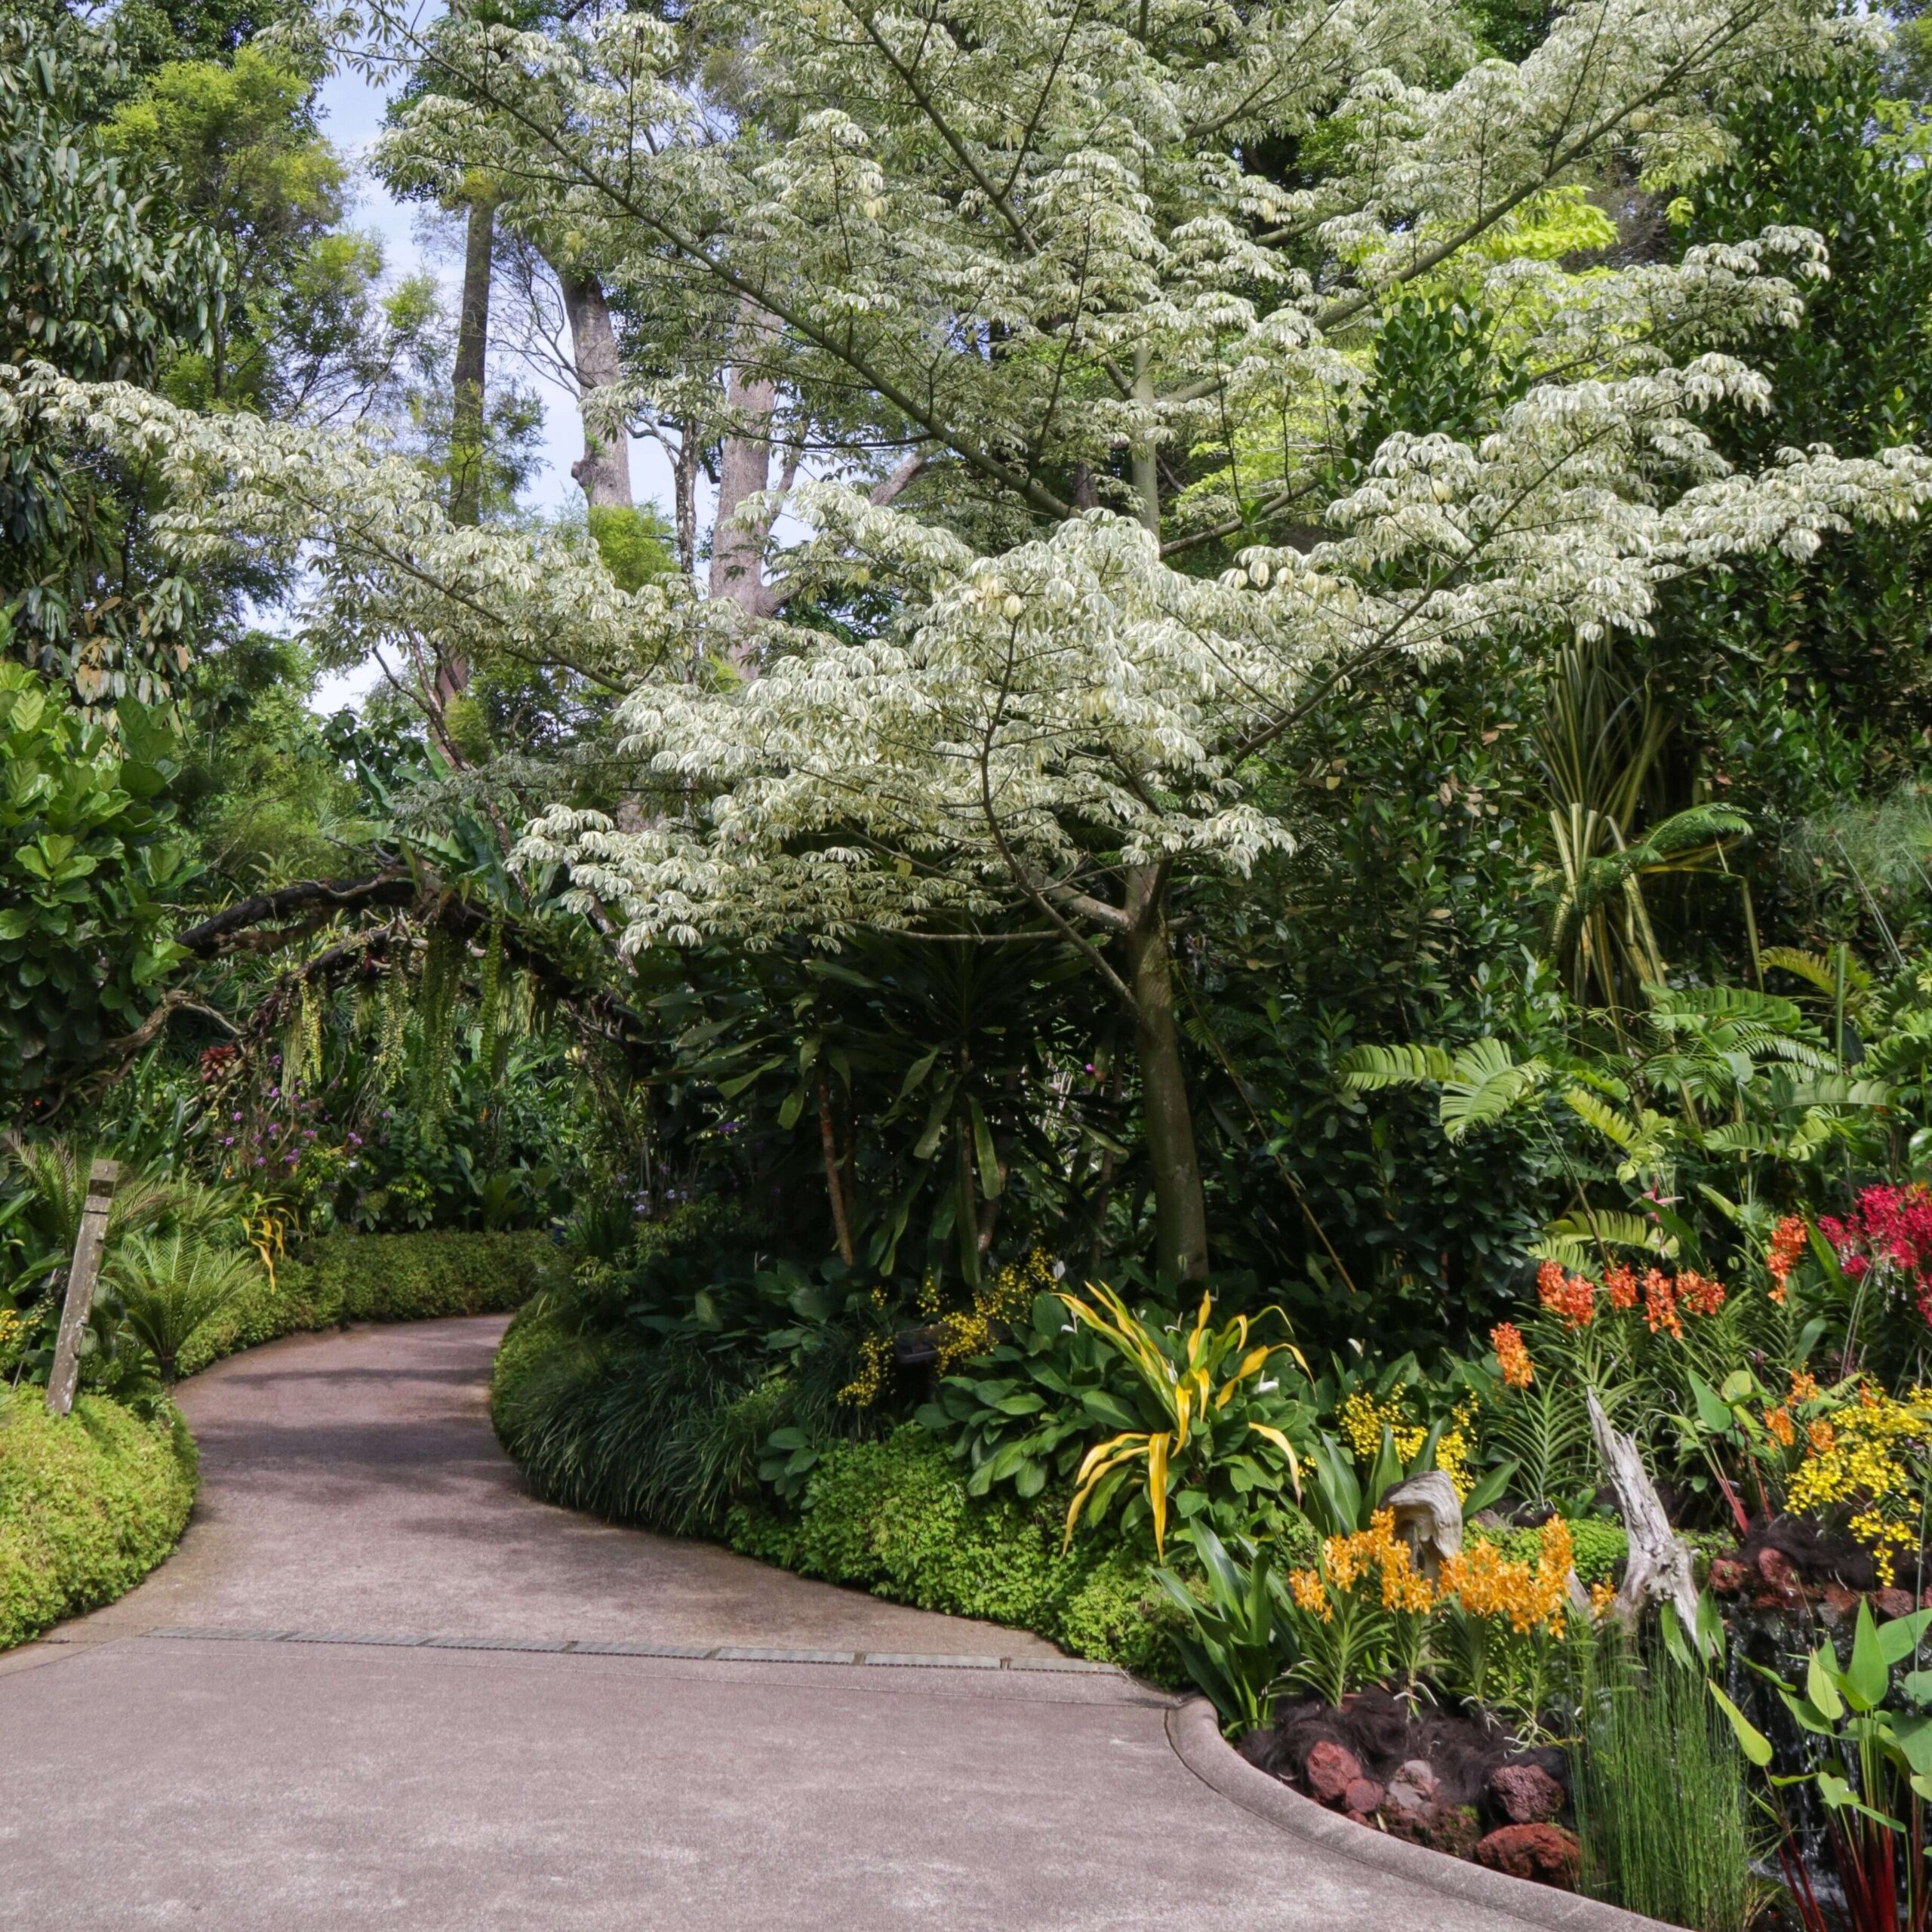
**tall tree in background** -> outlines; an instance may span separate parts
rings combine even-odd
[[[1922,461],[1813,455],[1752,474],[1727,466],[1697,419],[1764,396],[1761,378],[1715,349],[1795,321],[1814,245],[1792,232],[1616,271],[1569,272],[1588,187],[1614,164],[1655,182],[1694,181],[1716,152],[1709,114],[1781,71],[1823,68],[1834,29],[1781,0],[1585,0],[1515,66],[1482,62],[1455,20],[1426,10],[1275,7],[1238,20],[1194,6],[958,0],[914,18],[851,0],[832,15],[774,4],[695,8],[675,24],[631,13],[541,35],[454,18],[425,38],[391,23],[438,85],[393,137],[411,165],[505,183],[528,217],[574,224],[601,268],[668,263],[706,306],[729,303],[740,388],[767,380],[815,463],[861,486],[798,492],[821,537],[787,562],[787,598],[865,616],[846,633],[756,620],[731,601],[656,592],[604,618],[681,678],[645,682],[620,712],[663,814],[631,832],[574,808],[549,815],[529,857],[572,866],[586,907],[625,920],[631,944],[884,927],[915,932],[993,912],[1034,921],[1084,958],[1134,1035],[1163,1266],[1188,1276],[1208,1264],[1207,1214],[1177,1010],[1177,927],[1192,878],[1239,872],[1295,835],[1265,781],[1271,751],[1334,694],[1503,641],[1631,631],[1650,620],[1660,584],[1739,552],[1808,553],[1839,522],[1911,514],[1927,485]],[[1508,318],[1516,380],[1459,436],[1396,429],[1361,460],[1351,410],[1383,321],[1407,291],[1447,293]],[[531,635],[558,620],[557,589],[528,551],[411,514],[410,581],[358,582],[364,624],[407,607],[442,639]],[[688,87],[690,35],[743,50],[760,117],[721,125]],[[334,491],[367,523],[367,467],[281,445],[312,507]],[[205,528],[262,521],[274,465],[257,449],[247,501],[210,481]],[[924,465],[917,515],[869,501],[910,459]],[[181,487],[228,461],[215,425],[177,455]],[[762,664],[757,681],[685,681],[725,655]],[[149,447],[162,420],[144,403],[121,419]],[[1249,156],[1298,151],[1322,163],[1254,171]]]
[[[481,520],[483,488],[485,417],[497,199],[492,189],[472,185],[466,198],[463,272],[453,377],[449,497],[451,518],[455,524],[473,526]],[[454,663],[445,669],[451,689],[459,691],[468,682],[467,666]]]
[[[0,361],[88,379],[154,383],[183,350],[209,351],[223,324],[232,285],[229,265],[211,230],[171,211],[172,171],[118,154],[104,133],[106,114],[134,84],[134,72],[110,44],[60,12],[0,19]],[[148,481],[85,437],[52,434],[30,380],[0,405],[0,598],[13,612],[12,648],[91,706],[109,712],[124,695],[150,702],[171,697],[185,668],[192,595],[187,583],[151,551]]]

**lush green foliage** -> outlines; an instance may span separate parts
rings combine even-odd
[[[1152,1575],[1181,1614],[1184,1625],[1174,1640],[1190,1679],[1211,1699],[1226,1729],[1238,1734],[1260,1728],[1266,1723],[1275,1690],[1299,1660],[1283,1604],[1281,1580],[1274,1571],[1275,1549],[1247,1542],[1240,1549],[1244,1561],[1239,1567],[1205,1522],[1190,1525],[1185,1533],[1201,1564],[1199,1595],[1172,1570],[1160,1566]]]
[[[1778,1851],[1798,1918],[1808,1932],[1823,1932],[1827,1919],[1804,1875],[1804,1852],[1781,1793],[1792,1784],[1811,1786],[1825,1807],[1829,1851],[1853,1932],[1881,1932],[1924,1922],[1932,1897],[1923,1851],[1928,1810],[1932,1810],[1932,1720],[1924,1708],[1932,1699],[1932,1678],[1915,1666],[1932,1614],[1928,1608],[1877,1625],[1869,1602],[1861,1602],[1847,1658],[1829,1640],[1810,1652],[1801,1686],[1766,1670],[1786,1711],[1808,1737],[1804,1768],[1794,1775],[1770,1780],[1768,1805],[1778,1826]],[[1722,1691],[1711,1688],[1746,1758],[1762,1771],[1774,1764],[1774,1746]]]
[[[87,1065],[111,1033],[133,1032],[146,1017],[179,955],[168,934],[168,908],[183,884],[183,854],[171,835],[165,787],[174,770],[172,736],[134,700],[123,700],[115,737],[84,720],[61,694],[20,666],[0,663],[0,752],[8,781],[0,801],[0,988],[9,1016],[0,1036],[0,1086],[17,1097]]]
[[[215,1247],[178,1226],[165,1235],[135,1235],[122,1244],[103,1278],[107,1291],[119,1303],[122,1321],[134,1342],[152,1353],[164,1386],[176,1380],[181,1358],[203,1327],[217,1319],[264,1269],[260,1257],[243,1248]]]
[[[155,196],[170,184],[167,174],[130,166],[103,138],[103,110],[131,77],[110,45],[55,7],[0,19],[0,335],[10,362],[32,358],[75,377],[152,382],[180,346],[207,341],[223,312],[229,269],[206,229],[172,222]],[[111,706],[124,695],[151,702],[168,694],[186,664],[181,632],[192,596],[180,574],[129,570],[143,552],[146,506],[140,479],[94,447],[47,425],[29,397],[8,399],[0,426],[8,457],[0,471],[0,604],[18,611],[17,645],[85,703]]]
[[[1120,1432],[1094,1444],[1081,1460],[1066,1521],[1069,1540],[1083,1513],[1101,1518],[1117,1494],[1127,1494],[1121,1524],[1131,1534],[1145,1512],[1161,1552],[1171,1506],[1183,1522],[1198,1518],[1272,1527],[1301,1481],[1300,1457],[1291,1430],[1307,1443],[1310,1411],[1280,1385],[1295,1367],[1307,1371],[1291,1340],[1262,1339],[1261,1331],[1273,1324],[1239,1315],[1215,1324],[1211,1296],[1204,1294],[1189,1328],[1143,1322],[1114,1291],[1094,1284],[1086,1297],[1063,1295],[1064,1306],[1112,1350],[1125,1374],[1116,1379],[1128,1400],[1104,1391],[1084,1398],[1087,1411]]]
[[[82,1395],[66,1418],[48,1417],[37,1389],[29,1387],[0,1395],[0,1649],[18,1644],[64,1617],[110,1600],[128,1589],[171,1551],[186,1522],[197,1486],[194,1445],[180,1418],[171,1413],[147,1421],[103,1396]]]
[[[973,1357],[964,1371],[945,1376],[936,1401],[921,1406],[915,1417],[932,1435],[951,1441],[967,1466],[969,1495],[989,1495],[997,1484],[1009,1482],[1021,1501],[1037,1497],[1050,1485],[1069,1491],[1094,1432],[1120,1426],[1124,1411],[1108,1392],[1118,1359],[1088,1325],[1069,1321],[1065,1304],[1056,1294],[1041,1294],[1004,1337]]]

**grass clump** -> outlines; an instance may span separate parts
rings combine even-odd
[[[196,1491],[195,1446],[180,1417],[170,1409],[150,1421],[108,1398],[82,1395],[66,1417],[49,1417],[37,1388],[0,1396],[0,1649],[21,1643],[62,1619],[112,1600],[131,1587],[170,1552],[185,1526]]]
[[[1581,1734],[1571,1751],[1573,1801],[1582,1850],[1582,1887],[1590,1894],[1694,1932],[1743,1932],[1755,1909],[1744,1765],[1733,1736],[1712,1703],[1703,1675],[1660,1654],[1639,1660],[1614,1638],[1589,1648]]]

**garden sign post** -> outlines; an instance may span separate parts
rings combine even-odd
[[[48,1414],[64,1416],[71,1410],[78,1375],[81,1340],[89,1315],[103,1257],[106,1226],[118,1171],[117,1162],[97,1158],[93,1161],[71,1266],[46,1400]]]

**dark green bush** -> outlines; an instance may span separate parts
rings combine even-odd
[[[133,1586],[171,1551],[186,1524],[197,1487],[195,1445],[177,1414],[149,1422],[106,1398],[82,1395],[66,1418],[49,1417],[37,1389],[26,1389],[0,1399],[0,1649],[20,1643],[63,1618],[110,1601]]]
[[[306,1243],[297,1254],[277,1263],[272,1284],[265,1278],[239,1297],[196,1332],[181,1354],[180,1374],[191,1374],[228,1355],[291,1333],[321,1329],[357,1320],[406,1320],[509,1311],[521,1306],[550,1279],[558,1264],[557,1251],[546,1234],[531,1232],[435,1232],[382,1236],[332,1235]]]

